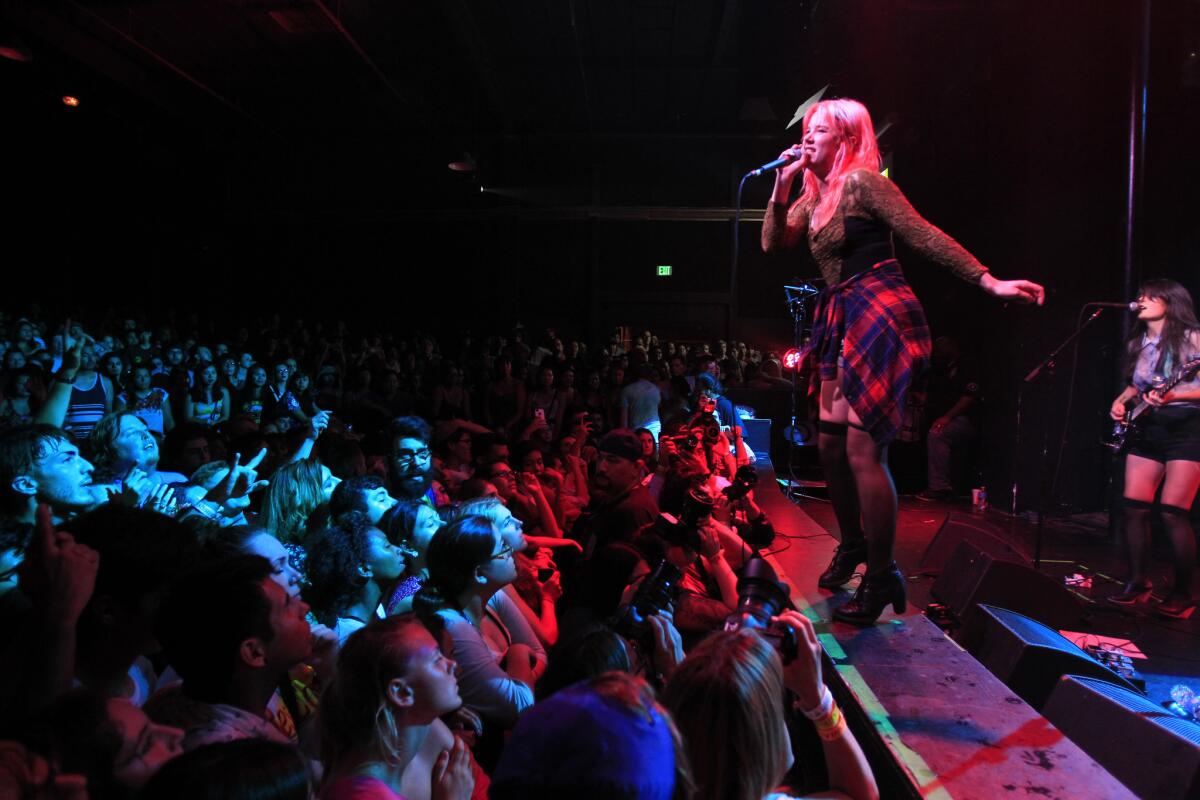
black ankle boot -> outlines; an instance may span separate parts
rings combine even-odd
[[[833,612],[834,619],[851,624],[864,626],[873,624],[889,604],[898,615],[906,610],[906,597],[905,580],[893,562],[888,568],[878,573],[870,573],[865,576],[851,600]]]
[[[836,549],[829,566],[818,578],[818,586],[827,589],[835,589],[845,584],[853,575],[858,565],[865,564],[867,557],[867,549],[865,541],[848,548],[845,543],[840,544]]]

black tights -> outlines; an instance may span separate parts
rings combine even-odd
[[[828,487],[829,495],[842,535],[843,548],[856,549],[865,542],[867,549],[867,573],[872,574],[884,572],[892,567],[897,511],[897,495],[887,464],[887,446],[877,446],[865,430],[856,426],[820,421],[818,442],[820,459]]]
[[[1173,550],[1174,574],[1174,591],[1188,596],[1192,595],[1192,584],[1196,561],[1196,547],[1194,533],[1189,517],[1189,509],[1163,504],[1160,508],[1165,528]],[[1126,498],[1124,502],[1125,529],[1130,559],[1130,582],[1143,586],[1149,582],[1146,569],[1150,540],[1150,515],[1152,503]]]

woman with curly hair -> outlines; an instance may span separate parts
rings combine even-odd
[[[316,536],[309,546],[306,564],[309,585],[302,593],[317,619],[334,630],[340,642],[344,642],[350,634],[366,626],[373,619],[384,618],[381,602],[404,573],[405,557],[401,548],[391,544],[383,532],[370,524],[366,515],[360,512],[349,512],[339,517],[336,523]]]

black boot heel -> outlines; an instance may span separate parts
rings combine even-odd
[[[858,566],[866,563],[867,553],[865,543],[847,549],[843,543],[836,548],[829,566],[819,577],[817,583],[820,588],[835,589],[842,586],[852,578]]]
[[[833,619],[851,624],[864,626],[873,624],[889,604],[897,614],[902,613],[907,609],[905,580],[894,564],[879,573],[865,575],[852,599],[833,612]]]

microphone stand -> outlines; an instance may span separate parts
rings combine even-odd
[[[1019,472],[1019,464],[1025,388],[1038,380],[1043,374],[1054,375],[1056,360],[1061,352],[1069,345],[1076,341],[1085,329],[1103,313],[1105,307],[1099,307],[1065,339],[1052,350],[1049,355],[1024,377],[1018,389],[1016,427],[1017,431],[1014,466],[1014,473]],[[1038,467],[1039,492],[1035,541],[1034,569],[1040,571],[1046,511],[1049,504],[1047,481],[1047,462],[1049,454],[1049,422],[1048,414],[1043,427],[1042,446]],[[1017,512],[1018,480],[1014,478],[1012,493],[1012,512],[1015,517]]]

